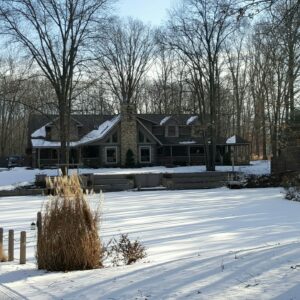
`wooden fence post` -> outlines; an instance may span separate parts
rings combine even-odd
[[[8,252],[8,261],[13,261],[14,259],[14,230],[9,230]]]
[[[42,217],[41,212],[38,212],[37,215],[37,224],[36,222],[37,226],[37,248],[39,244],[39,243],[42,230]]]
[[[26,264],[26,231],[22,231],[20,235],[20,264]]]
[[[0,262],[1,260],[1,254],[3,254],[3,250],[4,252],[3,247],[3,228],[0,228]]]

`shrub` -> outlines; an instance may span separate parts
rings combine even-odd
[[[267,174],[265,175],[247,175],[245,178],[246,184],[245,182],[245,187],[250,188],[260,188],[273,187],[277,187],[281,186],[282,179],[280,174]]]
[[[137,240],[131,242],[127,234],[122,234],[119,240],[113,239],[110,241],[108,245],[106,250],[107,252],[107,256],[112,258],[112,261],[113,265],[117,266],[121,264],[129,265],[134,263],[138,260],[145,258],[147,254],[146,255],[145,247]]]
[[[282,184],[285,190],[285,198],[289,200],[298,201],[300,201],[300,175],[296,175],[292,176],[285,176],[283,179]]]
[[[100,240],[98,234],[99,214],[99,210],[93,212],[90,207],[80,186],[79,176],[73,175],[69,177],[57,177],[52,180],[47,179],[54,191],[55,196],[51,197],[46,204],[42,212],[42,220],[39,232],[36,257],[37,256],[38,269],[45,269],[51,271],[63,271],[93,269],[102,266],[102,252]]]
[[[126,157],[125,166],[128,167],[133,167],[135,166],[134,155],[133,151],[130,149],[128,149],[126,153]]]

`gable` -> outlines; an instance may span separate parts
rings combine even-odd
[[[46,138],[52,141],[59,141],[60,139],[60,125],[59,120],[58,118],[53,121],[53,122],[46,125],[45,127],[47,134]],[[82,126],[82,124],[73,118],[71,118],[70,121],[70,141],[78,141],[80,137],[81,133],[79,128],[83,127]],[[49,128],[48,131],[47,133],[47,128]]]
[[[137,130],[137,139],[138,143],[143,144],[156,144],[157,142],[153,136],[148,130],[144,127],[139,124],[138,123]]]

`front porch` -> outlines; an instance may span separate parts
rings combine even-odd
[[[177,146],[170,145],[168,146],[164,146],[157,148],[157,164],[162,165],[205,165],[205,149],[203,145],[183,145]],[[234,145],[216,145],[216,152],[215,161],[216,165],[231,165],[233,161],[235,164],[244,165],[248,165],[250,162],[250,154],[249,144],[238,144]]]
[[[95,168],[99,167],[108,166],[119,166],[119,147],[114,145],[114,146],[88,145],[89,146],[75,147],[71,147],[68,152],[69,162],[70,165],[78,165]],[[60,155],[60,148],[33,148],[32,153],[32,168],[43,168],[57,166],[61,164]]]

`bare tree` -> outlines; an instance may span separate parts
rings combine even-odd
[[[83,52],[93,31],[94,21],[99,20],[100,14],[106,7],[110,0],[63,0],[59,1],[53,0],[0,0],[0,11],[1,33],[6,35],[10,40],[18,44],[30,55],[41,71],[44,76],[48,79],[55,91],[59,110],[60,139],[61,145],[61,162],[67,165],[68,159],[68,151],[70,124],[70,116],[72,108],[73,93],[76,85],[78,73],[83,65],[85,60]],[[67,168],[63,167],[63,174],[67,174]]]
[[[234,104],[233,109],[231,112],[235,119],[233,123],[233,133],[242,136],[242,124],[243,104],[244,104],[247,87],[247,70],[248,58],[246,54],[245,43],[244,36],[238,35],[236,38],[231,40],[230,44],[228,43],[226,47],[227,65],[230,75],[230,83],[231,83],[234,100]]]
[[[1,58],[0,63],[0,157],[12,153],[21,153],[20,148],[25,145],[24,140],[24,136],[26,133],[26,123],[25,125],[26,115],[25,110],[20,102],[20,98],[24,96],[25,83],[24,80],[24,70],[20,67],[17,66],[17,62],[11,57],[6,58]]]
[[[119,19],[115,18],[111,20],[109,25],[105,31],[98,38],[95,53],[98,58],[100,68],[106,72],[108,85],[119,101],[121,103],[133,103],[137,101],[137,94],[141,81],[146,73],[149,69],[153,55],[154,47],[151,29],[140,21],[131,19],[129,19],[125,22]]]
[[[222,0],[213,1],[207,0],[186,0],[181,6],[171,12],[167,28],[167,34],[161,38],[161,42],[166,43],[180,55],[184,57],[189,62],[190,66],[193,71],[193,75],[196,80],[194,82],[199,84],[198,88],[200,97],[207,97],[208,110],[205,110],[209,113],[208,140],[207,155],[208,159],[206,169],[211,171],[215,170],[216,136],[218,92],[219,84],[219,63],[220,55],[223,49],[223,45],[225,41],[234,29],[235,20],[233,16],[233,8],[232,1]],[[202,101],[203,107],[198,109],[204,113],[204,101]],[[206,90],[204,96],[203,85]]]

